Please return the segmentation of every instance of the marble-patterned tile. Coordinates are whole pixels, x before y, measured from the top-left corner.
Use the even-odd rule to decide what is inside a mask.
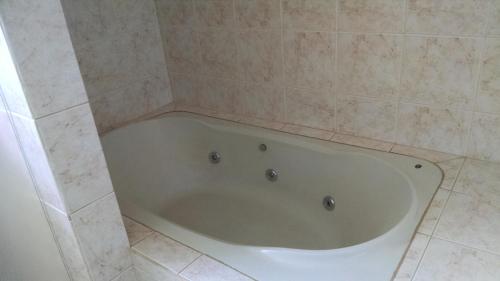
[[[238,21],[238,26],[241,28],[280,28],[281,23],[280,6],[280,0],[236,0],[235,3],[236,16]]]
[[[418,232],[428,235],[432,235],[448,199],[450,195],[451,191],[445,189],[439,188],[435,194],[422,220],[418,229]]]
[[[497,129],[500,128],[500,115],[496,115],[480,113],[475,113],[473,119],[472,124],[471,135],[469,141],[467,155],[474,158],[492,161],[500,161],[500,131]]]
[[[286,31],[284,34],[284,51],[286,86],[293,87],[311,89],[331,89],[333,85],[333,78],[335,46],[334,38],[332,33],[322,32],[304,32]]]
[[[427,160],[433,162],[447,162],[454,159],[460,158],[462,156],[442,152],[413,147],[397,144],[391,149],[391,152],[399,154],[406,155]]]
[[[452,280],[455,281],[492,281],[497,280],[500,275],[500,257],[491,254],[466,247],[453,243],[434,238],[432,238],[428,246],[415,277],[413,280],[418,281]]]
[[[338,27],[339,31],[362,32],[375,32],[398,33],[402,32],[404,27],[404,12],[405,5],[404,1],[398,0],[359,0],[355,1],[349,0],[340,0],[338,6]]]
[[[283,24],[284,28],[300,30],[312,30],[317,31],[321,30],[326,31],[335,31],[336,15],[336,6],[335,1],[325,0],[282,0],[282,10]]]
[[[177,27],[162,27],[162,37],[164,41],[164,49],[166,61],[168,67],[168,71],[174,73],[193,74],[197,72],[201,64],[200,57],[198,40],[195,31],[189,28]]]
[[[489,22],[487,32],[488,35],[493,35],[495,36],[500,35],[500,2],[495,0],[493,0],[491,6],[492,4],[489,16]]]
[[[134,267],[138,270],[138,281],[180,281],[185,280],[171,271],[148,259],[139,253],[138,254],[134,249],[131,254]]]
[[[266,120],[254,117],[247,117],[243,116],[238,120],[237,121],[241,123],[264,128],[276,130],[281,130],[285,125],[283,122]]]
[[[155,233],[133,246],[133,249],[152,260],[164,267],[176,273],[178,273],[201,255],[194,250],[183,245],[178,242],[173,240],[158,233]]]
[[[153,233],[153,230],[127,217],[123,216],[123,220],[124,224],[130,244],[130,245],[134,245]]]
[[[199,79],[195,76],[181,74],[169,73],[172,85],[172,89],[173,99],[176,105],[181,106],[188,105],[195,106],[199,105],[199,98],[197,90],[198,86],[197,85]]]
[[[234,13],[233,0],[194,0],[197,22],[198,27],[234,27]]]
[[[123,272],[118,276],[112,280],[111,281],[141,281],[139,280],[138,280],[137,275],[135,268],[131,267],[130,268]]]
[[[449,160],[436,163],[442,170],[444,175],[443,176],[443,180],[440,187],[446,189],[451,190],[453,187],[460,171],[465,160],[464,158],[458,158],[450,160]]]
[[[258,84],[248,83],[240,83],[238,94],[235,98],[235,113],[240,115],[259,118],[274,121],[284,121],[284,90],[278,86],[263,86]]]
[[[458,1],[454,0],[408,0],[407,7],[407,16],[406,31],[410,33],[438,34],[447,35],[479,35],[484,34],[486,27],[487,19],[487,15],[489,8],[489,1],[465,0]]]
[[[399,107],[399,113],[398,120],[399,124],[398,131],[397,142],[402,144],[455,154],[462,155],[465,153],[467,139],[472,117],[471,112],[446,109],[437,109],[419,105],[401,103]]]
[[[500,164],[492,162],[471,159],[467,159],[461,171],[453,190],[468,195],[475,197],[487,199],[495,199],[500,201]]]
[[[479,80],[479,87],[477,99],[477,110],[483,112],[500,114],[500,39],[496,38],[489,38],[486,42],[486,49],[483,55],[482,60],[481,72]]]
[[[24,153],[37,189],[38,195],[43,202],[47,203],[64,212],[68,212],[50,166],[46,155],[44,146],[41,140],[34,119],[22,117],[14,114],[12,116],[13,126],[14,126],[20,142],[21,147]]]
[[[73,230],[69,217],[59,210],[57,210],[51,206],[46,204],[45,207],[47,218],[51,226],[54,238],[58,244],[60,251],[68,272],[72,280],[77,281],[91,281],[89,273],[78,244],[77,238]]]
[[[80,244],[81,250],[88,267],[91,276],[94,281],[107,281],[116,276],[127,268],[131,266],[131,260],[129,254],[129,245],[115,194],[111,193],[71,215],[72,225]]]
[[[0,57],[2,58],[0,61],[0,96],[3,96],[9,111],[25,117],[31,118],[32,117],[30,108],[23,91],[19,75],[18,75],[14,61],[10,54],[9,48],[3,31],[0,30]]]
[[[15,64],[32,116],[38,118],[86,102],[87,98],[81,75],[60,1],[46,1],[26,0],[22,1],[12,0],[0,1],[0,17],[2,17],[2,25],[5,36],[8,40],[10,54]]]
[[[195,21],[194,9],[194,5],[192,1],[182,0],[155,0],[158,18],[160,25],[165,26],[192,26]]]
[[[283,71],[281,34],[280,30],[263,31],[249,30],[244,30],[239,32],[238,33],[238,47],[239,69],[242,77],[245,81],[257,83],[274,84],[280,84],[283,79]]]
[[[423,256],[430,239],[430,236],[418,233],[414,237],[398,270],[394,279],[394,281],[410,281],[412,280],[420,262]]]
[[[160,108],[168,104],[172,99],[170,92],[164,79],[152,77],[141,81],[135,82],[109,92],[98,99],[92,101],[91,105],[96,124],[100,132],[119,127],[128,122]]]
[[[459,193],[452,192],[435,230],[434,236],[482,250],[500,254],[500,238],[498,234],[500,231],[500,222],[497,217],[500,217],[500,201],[496,198],[477,198]]]
[[[331,131],[322,130],[308,127],[301,126],[297,125],[288,124],[279,130],[293,134],[305,136],[315,138],[326,140],[330,140],[334,133]]]
[[[230,113],[234,112],[235,106],[235,99],[237,95],[238,97],[239,86],[237,82],[232,80],[224,79],[219,79],[208,77],[201,77],[199,81],[196,85],[197,96],[199,99],[199,107],[206,108],[221,112]]]
[[[475,82],[478,76],[477,72],[479,45],[479,40],[470,38],[448,38],[430,37],[408,36],[406,39],[406,48],[405,57],[403,61],[403,72],[401,89],[401,101],[429,105],[444,108],[472,109],[475,89]]]
[[[199,32],[201,60],[201,71],[203,74],[210,75],[222,78],[227,78],[232,79],[237,78],[238,69],[237,66],[237,44],[236,35],[234,31],[223,29],[218,29],[216,30],[210,30]]]
[[[185,278],[192,281],[248,281],[252,280],[252,279],[225,265],[211,258],[204,255],[199,258],[186,268],[182,271],[180,275]]]
[[[337,97],[337,110],[336,114],[337,124],[337,129],[339,133],[352,135],[391,142],[394,140],[396,129],[396,124],[397,106],[396,102],[388,102],[362,98]]]
[[[292,88],[286,88],[286,122],[298,125],[306,126],[331,131],[335,129],[335,104],[333,91],[327,90],[308,90]]]
[[[376,140],[368,138],[360,137],[349,135],[337,133],[331,138],[331,141],[338,143],[346,144],[360,147],[383,151],[389,152],[393,146],[393,143]]]
[[[37,127],[51,167],[60,191],[63,195],[66,206],[70,213],[77,210],[112,191],[112,186],[106,164],[89,105],[84,104],[59,113],[48,116],[37,120]]]
[[[362,34],[347,34],[343,33],[338,35],[338,95],[352,95],[389,100],[387,99],[395,100],[399,93],[399,83],[400,77],[403,42],[403,37],[396,35]]]

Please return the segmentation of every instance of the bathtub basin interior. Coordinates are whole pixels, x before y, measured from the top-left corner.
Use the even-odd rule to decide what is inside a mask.
[[[392,235],[399,251],[394,260],[400,259],[425,208],[441,180],[440,171],[433,164],[413,158],[367,150],[259,129],[194,115],[177,113],[135,124],[112,132],[104,137],[102,141],[112,179],[122,212],[171,237],[203,251],[260,280],[286,280],[286,263],[308,264],[309,270],[314,270],[315,264],[302,260],[313,255],[331,255],[320,263],[336,262],[330,258],[344,252],[350,255],[363,255],[373,245],[382,244]],[[259,262],[276,261],[276,270],[257,270]],[[322,202],[327,195],[335,199],[334,210],[327,210]],[[271,181],[265,176],[268,168],[278,172],[277,180]],[[220,162],[212,163],[209,158],[211,151],[220,154]],[[262,143],[268,148],[264,152],[259,148]],[[394,271],[397,262],[391,267],[387,272]],[[423,167],[416,169],[418,163]]]

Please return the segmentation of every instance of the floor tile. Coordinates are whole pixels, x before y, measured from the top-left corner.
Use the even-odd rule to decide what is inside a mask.
[[[172,271],[178,273],[197,258],[201,255],[199,253],[183,245],[178,242],[157,233],[155,233],[132,247],[140,253]]]
[[[451,192],[448,190],[440,188],[436,193],[429,207],[426,212],[422,221],[417,231],[424,234],[431,235],[432,234],[445,206]]]
[[[432,238],[428,246],[423,259],[413,281],[496,281],[500,279],[500,257],[498,256],[476,250],[443,240]]]
[[[413,277],[424,254],[424,252],[430,240],[430,236],[422,234],[417,233],[413,239],[409,248],[401,264],[394,280],[395,281],[410,281]]]
[[[458,178],[453,190],[462,193],[476,197],[483,197],[481,198],[500,200],[500,163],[496,163],[471,159],[467,159]]]
[[[123,219],[125,227],[130,244],[131,245],[133,245],[137,243],[146,237],[152,234],[153,232],[154,231],[145,226],[132,220],[127,217],[123,216]]]
[[[444,176],[443,180],[440,187],[442,188],[451,190],[457,178],[459,172],[465,160],[465,158],[456,158],[458,159],[447,160],[442,162],[438,162],[437,165],[443,170]]]
[[[434,235],[441,238],[478,249],[500,254],[500,219],[500,201],[477,198],[454,192],[452,192],[440,219]]]
[[[252,280],[252,279],[225,265],[211,258],[206,256],[202,256],[181,272],[181,276],[191,281],[243,281]]]

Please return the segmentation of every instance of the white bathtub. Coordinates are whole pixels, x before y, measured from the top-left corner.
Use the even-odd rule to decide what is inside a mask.
[[[442,179],[442,172],[433,164],[423,160],[302,137],[186,113],[173,113],[162,117],[134,124],[114,131],[103,137],[102,141],[116,193],[123,213],[162,233],[211,256],[259,280],[372,280],[390,280],[398,265],[428,204]],[[322,203],[325,196],[332,196],[335,200],[335,210],[327,210]],[[266,178],[265,171],[270,168],[278,170],[278,179],[272,182]],[[207,156],[214,151],[220,152],[221,161],[214,165]],[[267,145],[267,151],[260,150],[259,144]]]

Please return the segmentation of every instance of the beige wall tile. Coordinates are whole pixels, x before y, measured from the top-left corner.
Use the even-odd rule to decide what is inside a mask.
[[[131,260],[129,254],[129,245],[118,205],[115,194],[112,193],[87,206],[70,216],[71,217],[73,228],[78,238],[83,255],[88,267],[91,276],[94,281],[108,281],[131,266]]]
[[[237,46],[236,35],[234,31],[223,29],[217,29],[215,30],[210,30],[199,32],[201,60],[201,71],[203,74],[210,75],[222,78],[228,78],[232,79],[237,78]]]
[[[491,162],[471,159],[467,159],[461,171],[453,190],[462,193],[478,198],[489,199],[494,199],[500,202],[500,164]]]
[[[201,63],[200,58],[199,42],[195,31],[189,28],[169,27],[162,27],[162,36],[164,43],[164,51],[169,73],[176,73],[193,74],[198,71]]]
[[[500,220],[497,219],[500,215],[500,201],[493,198],[477,198],[454,192],[450,196],[450,197],[442,214],[434,234],[437,237],[441,238],[481,250],[485,250],[496,254],[500,253],[500,238],[498,234],[500,231]]]
[[[288,28],[302,30],[312,30],[317,31],[321,30],[328,31],[335,31],[336,1],[324,0],[283,0],[282,4],[283,22],[284,28]]]
[[[202,256],[182,271],[180,275],[185,278],[192,281],[216,281],[214,280],[223,281],[251,281],[252,279],[225,265],[211,258],[206,256]]]
[[[436,109],[424,106],[402,103],[399,107],[399,112],[398,123],[399,121],[397,142],[402,144],[440,151],[454,154],[463,155],[466,147],[466,143],[472,114],[468,112],[445,109]]]
[[[335,130],[335,103],[332,91],[326,90],[309,90],[290,88],[286,88],[286,122],[294,124],[327,130]]]
[[[339,31],[364,32],[380,32],[395,33],[402,32],[404,27],[404,13],[405,1],[399,0],[340,0],[338,5],[338,27]]]
[[[479,42],[477,39],[461,38],[415,37],[410,36],[406,38],[406,48],[403,69],[401,101],[430,105],[443,108],[449,108],[472,109],[473,103],[475,82],[477,78]]]
[[[82,81],[77,59],[75,54],[63,11],[60,1],[27,1],[5,0],[0,3],[0,16],[2,20],[2,28],[8,43],[10,52],[16,67],[31,114],[35,119],[88,101],[85,88]]]
[[[492,5],[489,16],[489,24],[487,32],[487,34],[492,35],[500,35],[500,1],[494,0],[492,0]]]
[[[473,118],[471,134],[468,147],[468,156],[480,159],[494,161],[500,161],[500,116],[498,115],[475,113]]]
[[[57,210],[46,204],[45,207],[47,219],[50,223],[54,237],[59,246],[60,251],[69,274],[71,276],[71,280],[76,281],[91,281],[91,280],[87,266],[80,251],[80,247],[78,243],[77,238],[72,228],[70,218],[59,210]]]
[[[477,99],[477,110],[483,112],[496,113],[500,113],[500,39],[494,38],[489,38],[486,42],[486,49],[484,55],[483,53],[479,87],[479,91]]]
[[[155,0],[158,17],[161,26],[189,26],[194,24],[194,6],[193,1],[189,0]]]
[[[235,112],[245,116],[261,118],[266,120],[275,121],[284,121],[284,90],[279,86],[263,86],[258,84],[248,83],[242,83],[239,87],[238,95],[235,98]]]
[[[238,26],[242,28],[281,28],[280,0],[236,0],[235,3],[236,16],[238,21]]]
[[[418,281],[431,281],[442,280],[465,281],[471,280],[492,281],[497,280],[500,273],[500,258],[494,255],[476,250],[443,240],[432,238],[427,248],[426,252],[415,277],[413,280]]]
[[[270,83],[278,85],[283,81],[283,60],[281,40],[281,34],[279,30],[271,31],[259,31],[247,30],[238,32],[238,47],[239,67],[242,77],[245,81],[257,83]]]
[[[151,259],[162,266],[167,268],[177,274],[201,255],[199,253],[165,236],[155,233],[134,246],[134,249],[143,255]]]
[[[201,77],[196,86],[196,94],[199,100],[199,106],[203,108],[213,109],[214,110],[227,113],[232,113],[235,108],[235,99],[238,94],[239,89],[238,84],[236,81],[231,80],[214,78],[210,77]]]
[[[198,77],[187,75],[170,73],[170,78],[172,81],[172,88],[173,98],[176,105],[188,105],[195,106],[199,105],[199,97],[197,91],[196,91],[199,86],[197,86],[198,81]]]
[[[91,112],[88,103],[80,106],[37,120],[37,127],[55,178],[64,199],[69,214],[77,210],[99,198],[109,193],[113,190],[106,164]]]
[[[338,95],[352,95],[383,99],[395,99],[399,92],[399,84],[401,68],[401,61],[403,41],[401,36],[383,35],[339,34],[338,51]]]
[[[397,104],[394,102],[389,102],[379,101],[363,98],[359,98],[339,97],[337,100],[337,112],[336,116],[337,120],[338,132],[358,136],[388,141],[393,141],[396,133],[396,126]]]
[[[198,27],[230,27],[234,26],[234,13],[233,0],[194,0]]]
[[[477,35],[484,34],[486,26],[487,16],[489,8],[489,1],[471,0],[408,0],[407,6],[408,12],[406,27],[406,31],[410,33],[440,34],[449,35]]]
[[[335,45],[332,33],[322,32],[301,32],[287,31],[284,35],[284,51],[285,69],[286,85],[290,87],[313,89],[330,89],[333,85],[334,57],[334,53]]]

